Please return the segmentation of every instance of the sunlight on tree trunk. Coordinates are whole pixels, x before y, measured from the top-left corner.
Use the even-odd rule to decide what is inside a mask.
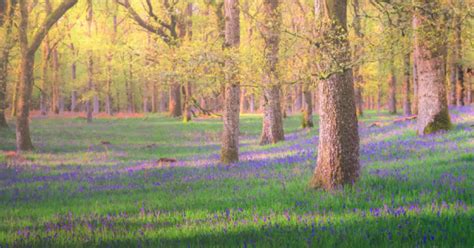
[[[238,66],[232,57],[228,57],[225,62],[225,78],[226,82],[225,87],[223,122],[224,122],[222,141],[221,160],[222,163],[227,164],[233,163],[239,161],[239,139],[240,129],[239,125],[240,89],[240,84],[238,80]],[[225,0],[224,3],[225,27],[225,37],[224,48],[232,53],[232,51],[237,52],[240,45],[240,17],[239,0]]]
[[[265,42],[264,49],[264,56],[265,64],[263,70],[263,82],[264,86],[263,95],[263,103],[264,111],[262,132],[260,140],[260,145],[273,144],[284,140],[284,135],[280,95],[280,87],[277,69],[279,52],[281,21],[281,15],[279,7],[280,0],[264,0],[263,6],[264,16],[264,25],[262,25],[262,34]]]
[[[417,130],[419,135],[423,135],[433,133],[442,130],[447,130],[451,128],[451,123],[446,99],[444,58],[446,53],[445,32],[441,27],[432,25],[432,23],[441,23],[444,21],[440,12],[440,0],[414,0],[417,6],[414,18],[415,28],[415,54],[417,66],[418,90],[418,107]],[[437,36],[433,36],[436,32]]]
[[[351,57],[350,47],[347,38],[347,4],[346,0],[316,0],[316,4],[321,12],[316,12],[317,20],[323,21],[322,35],[325,46],[330,46],[322,50],[322,58],[334,58],[334,61],[322,60],[319,67],[332,73],[327,79],[320,81],[319,89],[320,105],[320,125],[317,164],[310,186],[314,188],[322,188],[328,190],[336,189],[345,184],[352,184],[359,176],[359,142],[358,127],[354,95],[354,87],[351,67],[346,67]],[[330,53],[337,50],[336,54]]]

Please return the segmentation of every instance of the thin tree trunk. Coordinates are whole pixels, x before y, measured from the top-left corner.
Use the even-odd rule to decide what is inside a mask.
[[[413,89],[414,97],[412,107],[413,105],[412,113],[416,115],[418,114],[418,85],[419,85],[417,64],[417,55],[416,57],[414,52],[413,54]]]
[[[380,112],[382,108],[382,95],[383,97],[382,90],[382,86],[379,82],[377,85],[377,113],[381,113]]]
[[[183,87],[184,99],[185,97],[184,109],[183,122],[186,122],[184,123],[191,121],[192,117],[192,87],[191,82],[187,81],[184,85]]]
[[[391,61],[390,67],[391,73],[390,71],[389,83],[388,108],[389,113],[392,114],[396,114],[397,112],[397,108],[396,91],[397,81],[395,69],[395,64],[394,66],[393,61]]]
[[[358,125],[354,94],[354,87],[351,69],[338,70],[332,65],[323,60],[320,67],[335,73],[327,79],[321,81],[319,86],[320,108],[320,124],[319,141],[317,163],[310,185],[316,188],[323,188],[327,190],[335,189],[345,184],[352,184],[359,176],[360,165],[359,164],[359,144]],[[335,47],[331,50],[338,51],[335,57],[337,64],[346,64],[351,57],[347,35],[347,21],[346,16],[347,0],[316,0],[317,17],[322,15],[324,16],[322,34],[324,41]],[[333,56],[327,51],[323,52],[323,56]],[[318,8],[319,5],[324,8]]]
[[[279,51],[280,37],[281,15],[279,7],[280,0],[264,0],[263,4],[264,18],[264,24],[262,28],[262,33],[265,41],[264,56],[265,61],[263,78],[264,88],[263,92],[264,106],[264,112],[262,132],[260,140],[260,145],[273,144],[284,140],[284,134],[281,108],[280,93],[280,88],[277,70]]]
[[[181,100],[181,86],[177,83],[175,82],[171,84],[169,92],[169,113],[171,117],[179,117],[182,115]]]
[[[455,60],[456,56],[454,51],[451,55],[450,59],[449,68],[449,98],[448,96],[449,104],[452,105],[456,105],[457,102],[456,95],[457,97],[456,93],[457,73],[457,68]]]
[[[158,112],[157,109],[158,104],[157,101],[157,90],[156,81],[153,81],[152,84],[152,88],[151,105],[152,105],[151,108],[152,113],[156,113]]]
[[[42,116],[46,115],[48,111],[47,100],[47,87],[49,79],[48,74],[49,67],[50,47],[49,41],[48,37],[46,37],[43,43],[42,60],[42,78],[41,82],[40,103],[40,112]]]
[[[239,137],[240,131],[239,127],[240,85],[237,75],[237,66],[233,58],[229,57],[225,62],[225,79],[226,81],[224,93],[223,134],[222,139],[221,158],[221,162],[225,164],[233,163],[239,161]],[[224,48],[227,50],[238,50],[240,45],[240,17],[239,0],[224,0],[225,30],[225,35]]]
[[[417,66],[417,74],[419,82],[418,102],[418,107],[417,130],[419,135],[429,134],[441,130],[446,130],[451,128],[451,123],[447,105],[445,83],[445,71],[444,60],[446,52],[446,45],[441,37],[445,34],[445,30],[441,30],[438,25],[433,26],[432,23],[442,22],[442,18],[437,11],[440,11],[440,0],[415,0],[415,3],[422,7],[416,9],[414,18],[415,30],[415,54]],[[440,37],[433,38],[427,35],[435,33]]]
[[[363,51],[361,45],[358,43],[361,43],[364,36],[361,30],[362,29],[361,24],[360,11],[359,0],[354,0],[352,5],[354,14],[353,19],[353,24],[354,32],[357,38],[356,43],[354,47],[354,61],[357,61],[361,59]],[[363,99],[362,95],[363,87],[363,78],[360,66],[356,64],[353,68],[354,79],[355,91],[355,99],[357,114],[359,116],[363,116]]]
[[[455,18],[455,33],[456,67],[456,72],[457,76],[456,81],[456,102],[457,106],[465,106],[465,94],[464,75],[464,71],[462,61],[462,23],[459,14],[456,14]],[[461,5],[461,0],[457,2]]]
[[[411,96],[410,98],[411,91],[411,87],[410,83],[411,75],[410,53],[408,53],[404,55],[404,86],[403,84],[404,90],[404,96],[403,103],[404,115],[408,116],[412,114],[411,109]]]
[[[52,50],[52,61],[53,73],[52,77],[51,104],[51,109],[54,114],[59,114],[60,110],[60,96],[61,98],[60,91],[60,70],[59,57],[57,49]]]
[[[87,71],[88,73],[88,92],[92,92],[93,88],[94,72],[94,67],[93,54],[92,50],[89,50],[88,53]],[[88,36],[92,38],[92,33],[93,11],[93,5],[92,0],[88,0],[87,4],[88,10],[87,20],[88,24]],[[86,101],[87,121],[88,123],[92,123],[93,113],[90,96],[88,97]]]
[[[305,102],[303,110],[302,125],[303,128],[311,128],[314,126],[313,121],[313,107],[312,94],[308,86],[305,86],[305,88],[303,92],[304,98],[304,102]]]
[[[296,84],[294,88],[294,93],[295,97],[293,98],[294,100],[293,108],[294,106],[293,112],[295,112],[296,113],[301,111],[303,101],[302,100],[302,93],[301,86],[300,84]]]
[[[255,111],[255,96],[252,92],[252,94],[250,94],[249,99],[249,112],[251,113],[255,113],[256,109]]]

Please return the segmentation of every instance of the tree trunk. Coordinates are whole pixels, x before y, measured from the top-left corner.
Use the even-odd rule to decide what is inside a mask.
[[[412,107],[413,105],[412,113],[416,115],[418,114],[418,84],[419,86],[418,80],[419,82],[418,77],[417,60],[414,52],[413,54],[413,89],[414,97]],[[414,18],[413,19],[414,21]]]
[[[169,102],[168,98],[169,96],[166,91],[162,90],[161,92],[160,103],[160,112],[166,112],[168,109],[168,102]]]
[[[363,51],[362,50],[362,46],[358,43],[361,43],[364,36],[361,29],[362,29],[361,24],[360,11],[359,0],[353,0],[353,4],[352,4],[354,16],[353,17],[353,24],[354,32],[357,38],[356,43],[354,47],[354,61],[358,61],[361,59]],[[363,87],[363,77],[361,71],[360,65],[355,64],[353,67],[354,80],[355,90],[355,99],[357,114],[359,116],[363,116],[363,99],[362,95]]]
[[[46,37],[43,43],[42,56],[42,78],[41,82],[40,103],[40,112],[43,116],[47,115],[48,110],[47,101],[48,96],[47,93],[47,87],[49,79],[48,76],[49,64],[50,50],[50,46],[48,37]]]
[[[255,97],[253,93],[251,95],[250,93],[249,100],[249,111],[250,113],[254,113],[255,111]]]
[[[410,98],[411,91],[411,87],[410,83],[411,75],[410,73],[411,69],[410,58],[410,53],[408,53],[404,55],[404,85],[403,83],[404,92],[403,107],[405,116],[408,116],[412,114],[411,109],[411,96]]]
[[[382,86],[379,82],[377,85],[377,113],[380,113],[382,106],[382,95],[383,97],[382,90]]]
[[[281,15],[279,8],[280,0],[264,0],[263,4],[264,18],[264,24],[262,27],[262,33],[265,42],[264,55],[263,80],[264,86],[263,98],[264,102],[264,111],[262,132],[260,140],[260,145],[273,144],[284,140],[284,135],[280,95],[280,88],[277,69],[280,39]]]
[[[170,87],[169,94],[169,113],[171,117],[179,117],[182,115],[181,102],[181,86],[177,83],[172,83]]]
[[[183,87],[184,99],[184,109],[183,122],[187,123],[187,122],[191,121],[192,117],[192,100],[193,102],[192,95],[192,87],[191,82],[187,81]]]
[[[438,12],[440,9],[440,4],[439,0],[415,0],[416,4],[422,7],[416,9],[414,20],[416,33],[415,34],[415,54],[417,66],[417,76],[419,81],[417,130],[419,135],[429,134],[441,130],[447,130],[451,128],[451,123],[447,105],[445,83],[445,74],[444,59],[446,52],[446,45],[443,38],[445,31],[440,29],[438,25],[434,26],[431,24],[442,22],[442,18]],[[439,35],[436,37],[429,36],[435,33]]]
[[[60,110],[60,96],[61,98],[60,91],[60,70],[59,57],[57,49],[55,48],[52,52],[52,63],[53,71],[51,89],[52,87],[51,94],[51,109],[54,114],[59,114]]]
[[[93,87],[93,83],[94,77],[93,79],[94,67],[93,54],[92,50],[89,50],[88,53],[87,71],[88,73],[88,91],[92,93]],[[90,39],[92,37],[92,33],[93,11],[93,7],[92,0],[88,0],[87,4],[88,12],[87,16],[88,28],[88,35]],[[87,121],[88,123],[92,123],[93,113],[90,96],[88,97],[86,101]]]
[[[152,105],[151,108],[152,113],[156,113],[158,112],[157,109],[158,104],[157,101],[157,90],[156,81],[153,81],[152,84],[152,88],[151,105]]]
[[[320,122],[319,141],[317,163],[310,185],[315,188],[323,188],[327,190],[335,189],[345,184],[352,184],[359,176],[360,165],[359,164],[359,144],[358,125],[354,95],[354,86],[352,76],[352,70],[348,68],[341,69],[323,59],[319,62],[323,71],[329,71],[334,73],[327,79],[321,81],[319,86],[320,108]],[[317,6],[323,6],[325,11],[318,9],[316,16],[324,16],[323,23],[322,34],[324,41],[333,47],[332,51],[322,51],[323,58],[335,57],[337,64],[346,64],[351,57],[349,43],[347,39],[347,25],[346,12],[347,4],[346,0],[316,0]],[[327,54],[333,51],[337,51],[337,54]]]
[[[456,93],[457,73],[457,68],[455,60],[455,52],[453,52],[450,59],[449,68],[449,98],[448,96],[449,104],[452,105],[456,105],[457,101],[456,97]]]
[[[304,98],[304,103],[305,101],[303,112],[302,123],[302,127],[305,128],[311,128],[314,126],[313,121],[313,107],[312,94],[308,86],[305,86],[305,88],[303,92]]]
[[[0,25],[3,29],[3,45],[0,56],[0,118],[0,128],[4,128],[8,127],[5,113],[7,105],[7,98],[6,100],[7,92],[8,68],[10,55],[11,45],[13,40],[12,31],[13,21],[12,16],[14,12],[14,6],[6,5],[4,10],[3,19],[3,23]]]
[[[388,110],[390,114],[397,114],[397,108],[396,91],[397,79],[396,77],[395,66],[393,63],[393,61],[391,61],[390,69],[391,69],[389,80],[389,89],[388,106]]]
[[[30,135],[29,122],[29,114],[30,110],[29,108],[34,80],[34,54],[35,53],[31,54],[26,51],[22,51],[21,55],[20,68],[20,75],[18,92],[17,107],[16,134],[16,142],[18,151],[25,151],[32,150],[33,146]]]
[[[456,102],[457,106],[464,106],[465,104],[464,98],[465,96],[464,75],[464,71],[462,61],[462,26],[461,17],[457,13],[454,19],[455,21],[455,33],[456,67],[456,72],[457,76],[456,81]],[[459,4],[461,4],[461,1],[458,1]]]
[[[226,81],[224,93],[223,134],[222,139],[221,158],[221,162],[225,164],[236,163],[239,159],[239,138],[240,130],[239,128],[240,84],[238,80],[237,67],[233,57],[228,57],[225,62],[225,79]],[[224,0],[225,30],[224,35],[225,33],[224,49],[232,51],[238,51],[240,44],[240,17],[239,0]]]
[[[295,97],[293,98],[294,100],[293,108],[294,106],[293,112],[297,113],[301,111],[302,106],[303,102],[302,97],[302,89],[300,84],[296,84],[294,88],[294,93]]]

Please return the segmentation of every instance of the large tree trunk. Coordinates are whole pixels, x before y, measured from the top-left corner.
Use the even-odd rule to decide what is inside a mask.
[[[410,53],[408,53],[404,55],[404,80],[403,84],[404,92],[403,91],[404,96],[403,103],[404,115],[408,116],[412,114],[411,107],[411,98],[410,93],[411,95],[411,87],[410,83],[411,75]]]
[[[233,163],[239,161],[239,135],[240,131],[239,126],[240,84],[238,80],[236,68],[237,68],[236,63],[232,57],[229,57],[225,62],[225,78],[226,82],[225,86],[223,122],[224,122],[223,129],[221,156],[221,162],[225,164]],[[224,0],[225,28],[225,37],[224,48],[228,50],[238,50],[240,43],[240,17],[239,0]]]
[[[262,33],[265,43],[264,54],[265,64],[263,70],[264,96],[263,94],[264,104],[264,111],[262,132],[259,145],[274,144],[280,141],[284,140],[284,135],[280,95],[280,88],[277,70],[279,51],[280,36],[281,16],[279,6],[279,0],[264,0],[263,4],[264,18],[264,24],[262,27]]]
[[[451,123],[446,99],[444,58],[446,53],[446,46],[445,42],[442,38],[446,30],[441,30],[438,25],[434,26],[431,24],[442,22],[442,18],[438,12],[440,9],[440,4],[439,0],[415,0],[416,4],[422,7],[416,9],[414,18],[415,26],[415,54],[417,66],[417,72],[419,81],[417,130],[419,135],[429,134],[441,130],[447,130],[451,128]],[[432,34],[439,34],[433,38]]]
[[[305,105],[304,103],[302,122],[302,127],[305,128],[311,128],[314,126],[313,121],[313,97],[311,91],[308,86],[305,86],[305,88],[303,92]]]
[[[327,190],[335,189],[345,184],[352,184],[359,176],[359,144],[358,125],[354,95],[354,86],[352,76],[352,71],[349,67],[341,69],[323,59],[320,62],[320,68],[333,72],[329,78],[321,81],[319,86],[320,106],[320,130],[317,163],[310,185],[315,188],[323,188]],[[346,12],[347,4],[346,0],[316,0],[317,17],[322,15],[324,16],[322,34],[324,41],[332,47],[331,51],[326,50],[322,52],[323,58],[334,57],[337,64],[346,64],[351,57],[347,35],[347,25]],[[338,54],[329,54],[336,50]]]
[[[29,122],[29,114],[30,110],[29,108],[33,84],[34,84],[34,55],[24,51],[23,50],[21,55],[20,70],[20,77],[18,93],[17,106],[16,134],[17,151],[25,151],[32,150],[33,146],[30,135]]]
[[[7,2],[10,4],[5,6],[4,7],[3,21],[0,25],[3,29],[3,45],[0,56],[0,118],[0,128],[8,127],[5,113],[7,104],[7,98],[6,100],[7,92],[8,68],[9,62],[10,52],[13,39],[12,32],[13,21],[12,17],[15,9],[11,2]]]

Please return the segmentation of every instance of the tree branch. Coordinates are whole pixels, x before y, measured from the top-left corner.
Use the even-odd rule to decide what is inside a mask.
[[[53,25],[71,8],[79,1],[77,0],[64,0],[51,14],[47,16],[43,23],[40,27],[36,34],[33,37],[31,44],[29,45],[28,52],[31,55],[35,53],[39,47],[41,43]]]

